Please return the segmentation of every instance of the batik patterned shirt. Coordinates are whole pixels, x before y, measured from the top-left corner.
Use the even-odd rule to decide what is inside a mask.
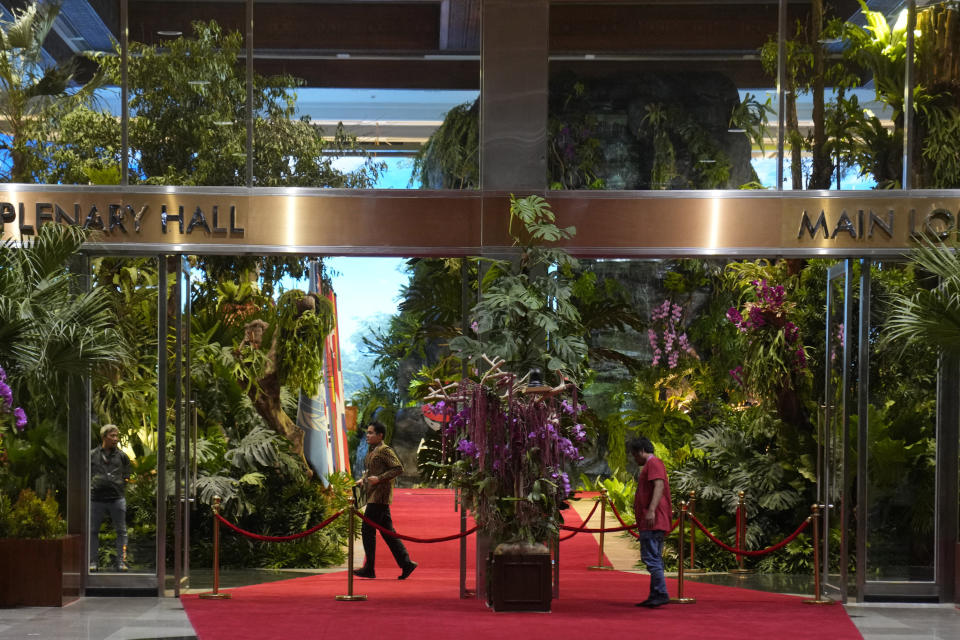
[[[374,476],[378,477],[379,481],[376,485],[366,485],[367,494],[366,499],[367,503],[382,504],[391,504],[393,479],[402,474],[403,466],[393,449],[382,443],[369,452],[365,458],[365,466],[366,470],[365,477]]]

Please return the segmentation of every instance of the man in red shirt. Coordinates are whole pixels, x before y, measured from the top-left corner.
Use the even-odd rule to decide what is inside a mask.
[[[670,531],[672,512],[669,482],[663,461],[653,455],[654,449],[652,442],[645,436],[630,441],[628,448],[634,459],[642,468],[637,480],[637,489],[634,502],[634,510],[641,543],[641,558],[645,564],[650,575],[650,586],[649,597],[636,606],[651,607],[658,607],[669,602],[664,575],[663,554],[664,537]]]

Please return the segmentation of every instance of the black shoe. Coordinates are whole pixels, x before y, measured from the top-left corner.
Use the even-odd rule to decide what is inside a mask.
[[[376,577],[374,570],[369,570],[365,568],[353,570],[353,574],[358,577],[369,579],[375,579]]]
[[[404,569],[403,567],[402,574],[397,578],[400,580],[404,580],[408,578],[418,566],[418,563],[410,561]]]
[[[668,603],[670,598],[662,597],[660,598],[651,598],[637,605],[649,608],[656,608]]]
[[[642,602],[638,603],[635,604],[636,607],[646,607],[648,606],[652,599],[648,598]]]

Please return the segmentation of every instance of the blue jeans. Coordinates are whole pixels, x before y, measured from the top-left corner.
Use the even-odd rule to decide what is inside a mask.
[[[127,545],[126,506],[125,498],[121,498],[115,501],[91,501],[90,532],[90,543],[89,556],[91,565],[98,565],[99,532],[105,516],[109,515],[112,524],[117,534],[116,540],[117,564],[125,560],[125,549]]]
[[[650,589],[649,598],[654,599],[665,599],[669,597],[665,583],[663,557],[662,558],[665,532],[658,530],[639,530],[641,549],[641,558],[650,574]]]

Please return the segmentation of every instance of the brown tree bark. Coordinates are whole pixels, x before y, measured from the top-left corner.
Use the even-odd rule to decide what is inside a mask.
[[[266,357],[267,361],[264,374],[258,379],[256,384],[249,386],[247,393],[258,413],[270,428],[290,442],[293,454],[300,458],[309,476],[314,475],[304,455],[304,433],[285,412],[281,405],[280,394],[281,386],[278,373],[276,347],[277,338],[275,334]],[[250,342],[246,336],[240,347],[247,343],[253,348],[260,349],[260,341]],[[247,380],[237,380],[241,385],[245,385]],[[248,323],[247,328],[250,337],[249,327],[254,323]]]
[[[825,115],[825,100],[824,95],[825,87],[824,72],[825,74],[824,46],[818,41],[822,38],[823,22],[823,0],[813,0],[811,11],[812,25],[810,40],[813,53],[813,75],[811,88],[812,94],[813,143],[812,148],[812,168],[809,189],[827,189],[831,188],[833,169],[827,142]]]

